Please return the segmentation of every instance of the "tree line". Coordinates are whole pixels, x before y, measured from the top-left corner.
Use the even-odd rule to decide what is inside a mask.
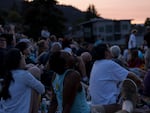
[[[3,25],[9,23],[13,23],[21,26],[20,31],[23,32],[30,37],[34,39],[36,39],[40,36],[40,32],[44,25],[45,26],[46,26],[51,33],[54,34],[59,37],[63,37],[64,34],[67,28],[66,29],[65,22],[67,21],[63,14],[63,12],[56,7],[58,3],[56,0],[35,0],[31,2],[26,1],[22,1],[21,5],[21,9],[20,6],[18,9],[17,4],[18,3],[14,3],[9,11],[5,10],[0,10],[0,24]],[[89,5],[85,13],[85,20],[82,21],[84,21],[88,20],[91,18],[99,17],[99,15],[96,10],[94,5]]]

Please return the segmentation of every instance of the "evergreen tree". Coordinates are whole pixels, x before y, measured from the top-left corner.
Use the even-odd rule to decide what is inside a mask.
[[[5,13],[4,15],[5,12],[1,10],[0,11],[0,25],[4,26],[5,24],[5,17],[4,19]]]
[[[144,25],[146,26],[150,26],[150,18],[146,18]]]
[[[97,18],[101,15],[98,14],[96,9],[94,5],[92,4],[93,5],[89,5],[88,9],[87,7],[86,16],[87,21],[88,20],[92,18]]]
[[[9,11],[8,9],[8,14],[6,18],[6,20],[10,23],[21,23],[22,19],[22,18],[19,11],[20,11],[16,1],[14,0],[11,8],[10,9]]]

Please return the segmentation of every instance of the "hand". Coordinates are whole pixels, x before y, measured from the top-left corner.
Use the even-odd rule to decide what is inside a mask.
[[[87,76],[83,76],[82,79],[83,82],[87,84],[88,84],[89,80]]]

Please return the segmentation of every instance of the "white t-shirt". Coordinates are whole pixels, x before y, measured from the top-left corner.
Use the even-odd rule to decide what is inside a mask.
[[[11,83],[9,89],[9,93],[10,91],[11,98],[6,100],[5,102],[5,100],[1,100],[0,103],[0,113],[29,113],[31,97],[31,93],[32,89],[36,90],[37,92],[41,94],[45,92],[45,89],[43,84],[34,77],[33,76],[32,74],[27,71],[23,70],[14,70],[16,71],[12,71],[12,73],[14,81],[12,82]]]
[[[94,105],[99,105],[97,104],[103,105],[116,103],[116,101],[120,92],[119,83],[120,83],[124,80],[125,80],[129,72],[129,71],[125,69],[113,61],[111,60],[98,60],[97,62],[96,60],[93,66],[91,71],[90,80],[89,89],[91,97],[91,103]]]
[[[135,48],[136,46],[136,38],[134,34],[131,34],[128,42],[128,49]]]

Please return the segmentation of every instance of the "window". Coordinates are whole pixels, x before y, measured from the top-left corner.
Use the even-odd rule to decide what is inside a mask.
[[[91,36],[91,29],[89,28],[85,28],[84,31],[84,36],[88,38],[92,37]]]
[[[112,31],[112,25],[106,25],[106,33],[112,33],[113,29]]]
[[[99,27],[99,32],[104,32],[104,27]]]
[[[114,31],[116,32],[120,32],[121,28],[120,23],[120,21],[114,21]]]
[[[128,25],[127,24],[123,24],[122,26],[122,30],[128,30]]]
[[[113,41],[113,36],[106,36],[106,41]]]
[[[121,35],[119,34],[115,34],[114,36],[115,40],[120,40],[121,39]]]

